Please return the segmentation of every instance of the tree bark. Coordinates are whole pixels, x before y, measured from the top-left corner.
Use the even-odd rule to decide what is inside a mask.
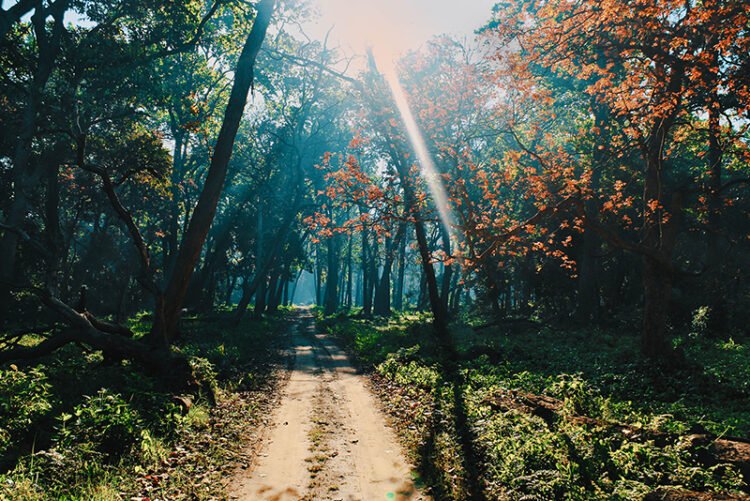
[[[600,298],[597,280],[598,270],[598,262],[595,255],[600,246],[599,238],[594,231],[584,229],[578,261],[577,300],[575,319],[578,323],[586,325],[595,320],[598,316]],[[594,101],[592,107],[594,114],[594,129],[598,132],[592,155],[591,182],[590,189],[594,194],[598,193],[605,153],[605,144],[607,137],[603,132],[607,126],[607,118],[602,106]],[[593,197],[584,203],[587,217],[595,218],[598,211]]]
[[[407,241],[406,234],[406,222],[400,224],[403,226],[404,235],[399,244],[398,267],[398,271],[393,300],[394,309],[398,311],[403,311],[404,284],[405,280],[406,252],[406,245]]]
[[[708,101],[708,129],[709,141],[707,158],[709,178],[708,195],[708,221],[707,263],[712,270],[709,281],[710,306],[708,330],[714,336],[720,337],[727,331],[727,316],[725,288],[723,284],[723,261],[721,236],[723,232],[722,212],[723,208],[722,187],[722,170],[723,152],[721,144],[720,105],[716,82],[712,81],[714,88]],[[714,49],[713,56],[713,64],[718,68],[718,55]]]
[[[348,241],[347,256],[347,273],[346,296],[346,304],[347,308],[351,308],[353,304],[353,263],[352,256],[353,238],[350,234]]]
[[[255,295],[255,302],[254,306],[253,315],[256,318],[260,318],[265,310],[266,308],[266,300],[268,292],[268,280],[264,278],[260,283],[256,290]]]
[[[363,229],[362,234],[362,286],[362,298],[363,314],[368,317],[372,312],[372,289],[371,285],[374,278],[370,276],[370,249],[368,237],[366,229]]]
[[[374,311],[375,315],[386,316],[390,316],[391,312],[391,277],[393,264],[395,257],[395,251],[398,247],[404,238],[404,224],[399,224],[398,230],[394,239],[388,239],[386,243],[386,250],[380,282],[376,292],[374,304]]]
[[[21,230],[29,209],[32,190],[36,187],[39,173],[31,161],[33,140],[36,134],[39,111],[47,84],[51,75],[60,50],[61,37],[64,30],[63,19],[68,4],[67,0],[58,0],[48,9],[44,9],[39,3],[31,19],[39,49],[37,65],[33,78],[28,90],[28,102],[23,112],[14,154],[12,173],[14,189],[12,203],[4,225],[6,229],[0,243],[0,310],[7,308],[10,302],[10,290],[7,286],[14,278],[20,234],[17,230]],[[54,19],[51,33],[47,34],[46,19],[50,13]]]
[[[450,287],[453,267],[449,264],[443,264],[443,271],[441,279],[441,299],[447,312],[448,310]],[[441,222],[439,226],[443,251],[446,258],[450,258],[452,253],[451,246],[450,235],[445,225]]]
[[[335,313],[338,308],[338,294],[339,266],[340,264],[338,252],[338,237],[334,236],[327,239],[327,268],[324,305],[324,314],[329,315]]]
[[[641,344],[642,354],[652,358],[661,358],[670,351],[667,341],[667,331],[668,311],[672,286],[672,280],[670,274],[665,272],[662,265],[651,258],[645,256],[642,258],[643,270],[644,304],[642,340]]]
[[[642,265],[644,297],[644,312],[641,348],[644,355],[651,358],[668,360],[672,352],[667,339],[667,325],[672,291],[673,273],[671,263],[681,216],[683,194],[675,191],[668,207],[670,213],[664,214],[665,208],[659,208],[653,211],[647,207],[644,211],[644,237],[643,242],[650,251],[642,256]],[[652,154],[647,161],[647,172],[644,187],[644,203],[658,199],[661,205],[663,200],[660,167],[660,154]]]

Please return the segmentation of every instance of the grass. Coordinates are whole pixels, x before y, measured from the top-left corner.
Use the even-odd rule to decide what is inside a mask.
[[[187,399],[176,400],[174,395],[162,390],[159,382],[126,362],[106,363],[101,356],[71,345],[28,367],[11,366],[0,371],[0,500],[63,499],[67,500],[152,498],[181,499],[211,499],[223,495],[221,479],[237,461],[270,405],[287,323],[283,316],[259,321],[249,319],[236,328],[219,318],[190,317],[183,321],[183,339],[175,349],[188,357],[201,391]],[[149,321],[147,315],[138,315],[130,321],[130,326],[138,335],[146,331]]]
[[[688,368],[669,372],[641,359],[636,335],[597,329],[563,330],[540,327],[518,331],[496,327],[478,329],[459,321],[451,329],[462,360],[460,364],[465,383],[459,392],[472,430],[473,449],[478,453],[480,485],[489,499],[635,499],[662,486],[709,492],[740,492],[748,488],[734,465],[700,463],[686,443],[623,437],[609,427],[575,422],[564,417],[583,415],[602,423],[615,422],[656,435],[678,436],[697,431],[721,435],[750,436],[750,402],[748,396],[750,349],[746,340],[719,342],[691,334],[677,340],[689,361]],[[426,480],[438,498],[467,498],[466,467],[451,416],[454,404],[453,391],[444,380],[428,317],[412,314],[374,320],[342,316],[321,320],[366,370],[370,368],[375,386]],[[495,395],[513,390],[551,397],[562,402],[561,418],[551,423],[511,405],[499,409],[493,402]]]

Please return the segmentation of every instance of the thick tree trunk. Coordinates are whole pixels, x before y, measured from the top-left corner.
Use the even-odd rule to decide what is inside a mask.
[[[226,306],[230,306],[233,292],[235,289],[238,278],[236,275],[229,276],[228,274],[226,281],[226,287],[225,291],[223,304]]]
[[[283,282],[284,270],[279,270],[272,275],[270,282],[267,311],[272,314],[277,311],[281,301],[283,290]]]
[[[314,269],[315,287],[315,298],[316,306],[322,306],[322,298],[323,296],[322,291],[323,287],[322,282],[322,277],[320,259],[320,254],[316,247],[315,254],[315,265]]]
[[[254,279],[252,280],[248,277],[243,278],[242,294],[236,308],[236,312],[242,311],[243,315],[250,303],[257,289],[257,285],[259,282]],[[237,313],[235,313],[235,319],[238,323],[241,318],[237,318]]]
[[[391,312],[390,304],[391,276],[391,267],[390,263],[386,261],[384,264],[382,273],[377,287],[375,293],[373,309],[373,314],[380,316],[390,316]]]
[[[672,256],[681,220],[683,197],[681,192],[674,193],[668,207],[663,207],[663,189],[659,163],[661,154],[654,151],[647,161],[647,170],[644,188],[644,203],[648,206],[644,211],[644,237],[643,242],[649,252],[642,256],[644,299],[644,312],[642,338],[642,353],[649,358],[668,360],[672,355],[667,336],[667,327],[672,290],[673,273],[671,268]],[[660,207],[653,211],[649,206],[651,201],[659,201]]]
[[[421,270],[420,277],[419,288],[417,296],[417,301],[416,306],[417,310],[421,312],[427,309],[428,305],[427,287],[425,274],[423,270]]]
[[[643,276],[644,298],[643,328],[641,348],[644,355],[654,358],[662,357],[670,351],[667,339],[667,325],[670,299],[672,287],[672,282],[669,272],[665,273],[661,264],[648,257],[643,257]]]
[[[253,315],[256,318],[260,318],[265,310],[266,309],[267,287],[268,283],[266,279],[263,279],[260,283],[255,293],[255,301]]]
[[[13,180],[13,198],[4,224],[7,228],[0,240],[0,315],[10,302],[10,290],[8,286],[14,279],[20,233],[13,230],[22,230],[30,206],[31,192],[37,185],[39,176],[39,169],[35,169],[32,161],[32,143],[37,131],[37,124],[39,111],[47,84],[52,73],[60,48],[60,42],[64,29],[63,20],[68,0],[57,0],[49,9],[37,8],[31,19],[39,49],[38,61],[28,92],[28,101],[22,115],[13,160],[12,176]],[[46,18],[50,13],[53,17],[52,33],[47,33]]]
[[[47,174],[46,184],[44,241],[49,254],[47,258],[47,271],[46,285],[49,290],[55,291],[55,294],[59,294],[61,260],[62,262],[63,240],[62,231],[60,225],[60,193],[59,172],[62,153],[57,146],[52,152],[50,165]]]
[[[243,114],[249,91],[253,82],[253,75],[256,58],[264,40],[275,4],[275,0],[261,0],[258,5],[256,17],[239,58],[234,76],[234,82],[225,113],[223,123],[216,142],[207,176],[197,204],[194,210],[176,260],[174,268],[163,298],[158,305],[152,331],[152,340],[168,346],[176,338],[178,321],[192,275],[212,223],[223,188],[229,161],[231,157],[235,139]]]

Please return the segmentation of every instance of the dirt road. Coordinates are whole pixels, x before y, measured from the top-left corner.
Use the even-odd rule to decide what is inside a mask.
[[[342,351],[324,334],[317,332],[313,316],[303,311],[299,316],[292,343],[294,364],[280,404],[265,435],[265,443],[253,466],[238,475],[229,488],[232,499],[253,500],[412,500],[429,499],[415,487],[411,469],[404,458],[393,431],[389,428],[366,384],[364,377],[358,374]]]

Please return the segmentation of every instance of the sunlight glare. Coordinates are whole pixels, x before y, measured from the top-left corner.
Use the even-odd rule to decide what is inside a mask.
[[[404,124],[410,142],[421,168],[422,175],[426,182],[441,221],[452,240],[454,236],[454,219],[449,204],[448,196],[440,175],[428,149],[422,133],[414,117],[404,90],[401,84],[392,59],[379,55],[377,48],[373,48],[373,53],[379,68],[390,88],[397,108]]]

